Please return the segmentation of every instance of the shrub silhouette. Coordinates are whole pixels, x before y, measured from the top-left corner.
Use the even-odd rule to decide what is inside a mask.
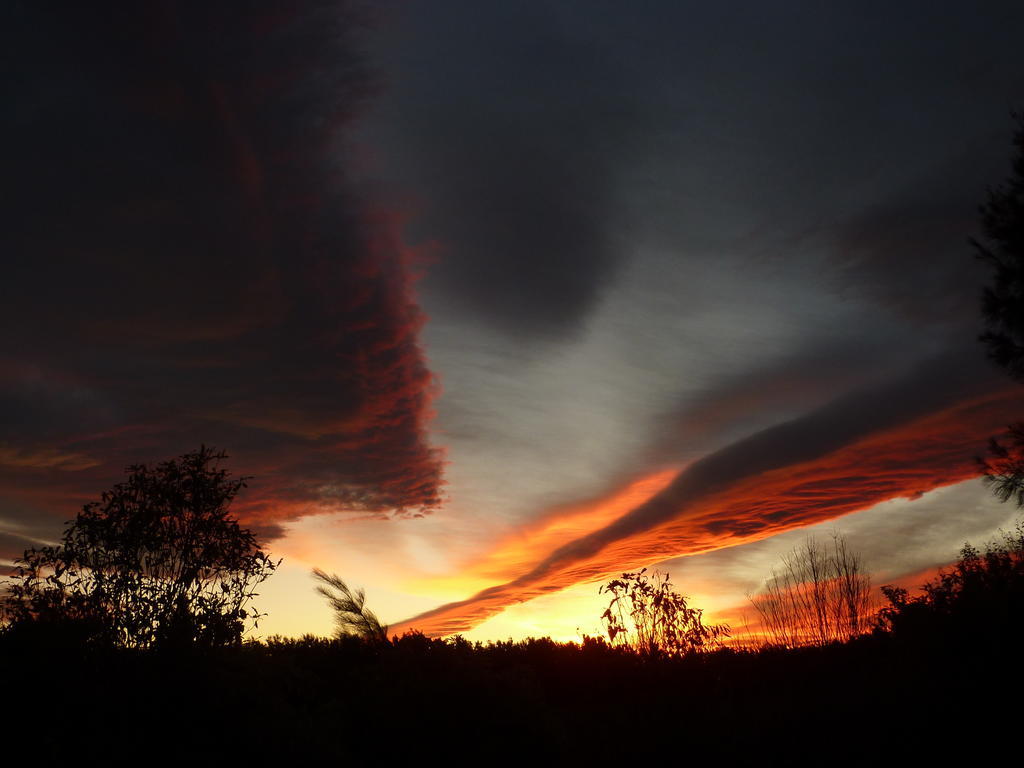
[[[646,568],[638,572],[628,572],[602,586],[598,593],[609,593],[612,598],[602,617],[611,646],[624,647],[644,656],[685,656],[696,652],[720,648],[729,631],[728,625],[705,625],[702,620],[702,609],[689,608],[685,597],[673,591],[668,574],[655,572],[652,577],[645,576]]]
[[[894,636],[929,643],[942,639],[957,643],[1016,643],[1024,626],[1024,520],[1018,522],[1013,532],[1003,533],[1001,539],[990,543],[982,551],[968,543],[961,550],[958,561],[948,568],[941,570],[936,578],[924,585],[922,595],[912,596],[905,589],[888,585],[881,589],[890,604],[879,612],[879,629],[890,631]]]
[[[100,502],[87,503],[74,521],[70,523],[59,545],[27,550],[18,561],[5,604],[13,632],[38,632],[50,628],[73,632],[83,640],[135,648],[196,643],[211,647],[238,644],[248,623],[254,627],[260,615],[249,606],[255,587],[269,577],[278,566],[257,546],[254,534],[240,527],[229,514],[229,505],[246,482],[244,478],[233,479],[218,465],[227,455],[205,447],[155,466],[135,465],[128,468],[129,478],[103,494]]]
[[[773,570],[761,593],[749,598],[760,617],[767,643],[790,648],[808,645],[826,645],[833,642],[844,642],[869,631],[873,625],[874,607],[870,576],[863,572],[861,558],[850,550],[844,538],[835,532],[831,548],[810,537],[783,557],[780,571]]]

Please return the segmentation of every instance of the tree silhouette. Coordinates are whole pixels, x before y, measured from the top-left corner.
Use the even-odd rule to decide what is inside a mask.
[[[704,625],[702,618],[702,610],[689,607],[685,597],[673,591],[668,574],[654,573],[652,578],[645,575],[646,568],[638,572],[625,573],[601,587],[598,593],[610,593],[612,598],[602,617],[611,645],[628,648],[643,656],[681,656],[721,647],[723,639],[729,636],[728,625]]]
[[[212,647],[239,643],[246,628],[261,616],[248,606],[255,590],[278,566],[257,545],[254,534],[244,529],[228,514],[231,502],[246,483],[244,478],[233,479],[218,464],[227,454],[206,447],[154,466],[135,465],[128,468],[129,478],[103,494],[100,502],[87,503],[65,532],[61,545],[26,550],[18,562],[5,604],[14,631],[55,625],[86,640],[136,648],[196,643]]]
[[[1024,422],[1017,422],[1009,426],[1001,439],[991,438],[989,442],[988,457],[978,461],[986,482],[997,497],[1003,502],[1013,499],[1017,507],[1024,507]]]
[[[1016,153],[1012,161],[1012,173],[1002,184],[989,190],[987,200],[980,208],[981,222],[984,233],[984,243],[972,238],[971,243],[976,251],[976,256],[991,266],[993,272],[991,284],[983,290],[982,309],[986,330],[980,337],[991,359],[1003,368],[1015,379],[1024,383],[1024,115],[1014,115],[1018,125],[1013,141]]]
[[[1015,148],[1011,175],[1002,184],[988,192],[988,199],[980,208],[984,242],[971,239],[977,257],[992,267],[992,283],[983,290],[982,312],[986,328],[980,339],[986,347],[989,357],[1017,381],[1024,383],[1024,115],[1014,115],[1018,125],[1013,141]],[[1014,499],[1018,507],[1024,507],[1024,421],[1010,425],[1001,439],[991,438],[988,458],[978,460],[986,481],[1002,501]]]
[[[782,558],[781,570],[774,570],[760,593],[749,598],[760,617],[767,641],[774,646],[789,647],[845,642],[871,629],[875,611],[870,578],[863,570],[860,556],[850,550],[843,536],[834,532],[831,548],[810,537]]]

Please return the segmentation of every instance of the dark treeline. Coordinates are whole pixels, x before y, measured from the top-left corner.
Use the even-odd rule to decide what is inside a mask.
[[[225,758],[276,752],[312,759],[364,759],[389,755],[487,763],[499,755],[565,760],[634,760],[640,757],[705,758],[729,764],[861,764],[881,756],[918,761],[926,756],[988,755],[1016,731],[1020,714],[1014,693],[1023,681],[1016,654],[939,643],[909,646],[872,636],[843,646],[753,653],[721,652],[684,659],[647,660],[591,641],[581,647],[544,640],[476,645],[460,640],[440,641],[413,635],[376,647],[357,640],[301,639],[189,655],[47,647],[3,649],[9,737],[46,723],[49,736],[31,749],[43,761],[123,754],[192,753]]]
[[[748,652],[728,649],[679,657],[637,654],[590,637],[581,644],[559,644],[548,639],[476,644],[459,637],[443,640],[410,634],[382,642],[353,637],[278,639],[219,648],[130,649],[82,644],[52,627],[0,635],[9,739],[43,723],[50,735],[31,746],[41,763],[89,756],[202,755],[204,760],[247,759],[282,753],[291,759],[348,760],[411,758],[424,762],[491,763],[499,757],[604,764],[655,758],[736,765],[821,765],[882,763],[941,764],[996,755],[1018,728],[1019,710],[1015,695],[1024,679],[1019,660],[1024,572],[1019,552],[986,576],[986,554],[964,558],[920,598],[891,603],[888,627],[839,645]]]

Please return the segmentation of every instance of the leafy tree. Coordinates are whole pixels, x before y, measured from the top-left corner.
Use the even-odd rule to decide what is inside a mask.
[[[611,646],[624,647],[644,656],[681,656],[720,647],[730,631],[727,625],[704,625],[702,618],[702,610],[689,607],[685,597],[673,591],[669,575],[655,572],[652,577],[646,576],[646,568],[638,572],[623,573],[620,578],[612,580],[600,588],[599,593],[607,593],[613,596],[602,616]]]
[[[88,503],[68,527],[59,545],[27,550],[18,561],[5,604],[14,631],[57,625],[87,640],[135,648],[196,643],[209,646],[238,644],[249,622],[254,627],[260,615],[249,606],[256,586],[268,578],[279,565],[257,546],[255,535],[242,527],[229,514],[230,503],[246,484],[246,478],[233,479],[218,465],[227,455],[206,447],[154,466],[135,465],[128,468],[128,479],[102,494],[101,501]]]
[[[374,613],[366,607],[365,593],[363,589],[352,590],[342,579],[335,574],[330,575],[316,567],[313,571],[313,576],[322,583],[317,587],[317,592],[326,598],[335,614],[336,632],[337,637],[356,636],[370,641],[379,642],[387,641],[388,627],[380,622]]]
[[[810,537],[782,558],[781,568],[773,571],[761,592],[749,598],[760,617],[763,631],[769,644],[787,647],[845,642],[872,629],[875,608],[870,577],[863,569],[860,556],[852,551],[840,534],[834,532],[831,548]]]

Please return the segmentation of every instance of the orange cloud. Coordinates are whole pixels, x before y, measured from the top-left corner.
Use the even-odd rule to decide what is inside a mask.
[[[668,468],[637,479],[603,498],[554,508],[524,528],[500,542],[494,549],[478,561],[465,568],[460,578],[511,579],[549,552],[582,536],[604,527],[665,489],[679,471]]]
[[[79,471],[99,465],[100,461],[81,453],[62,451],[53,447],[30,448],[16,448],[9,445],[0,444],[0,464],[8,467],[47,469],[51,468],[69,471]]]
[[[955,561],[944,562],[921,569],[915,570],[909,573],[901,574],[884,581],[884,585],[889,585],[905,589],[912,594],[922,593],[924,585],[939,578],[944,570],[948,570],[956,562]]]
[[[413,628],[435,636],[463,632],[508,606],[582,582],[600,580],[614,573],[669,559],[751,542],[850,513],[892,498],[912,498],[930,490],[977,476],[975,459],[988,436],[1000,431],[1011,417],[1024,411],[1024,398],[1017,388],[959,397],[937,409],[906,418],[894,415],[897,409],[874,392],[849,402],[834,404],[793,422],[761,433],[701,460],[679,474],[659,492],[603,527],[559,547],[507,582],[486,589],[466,600],[449,604],[397,625],[398,632]],[[536,552],[550,539],[551,521],[537,530],[537,548],[521,542],[519,550]],[[501,546],[488,560],[502,561],[509,549]],[[824,438],[814,430],[832,431]],[[809,446],[793,445],[807,439]]]

